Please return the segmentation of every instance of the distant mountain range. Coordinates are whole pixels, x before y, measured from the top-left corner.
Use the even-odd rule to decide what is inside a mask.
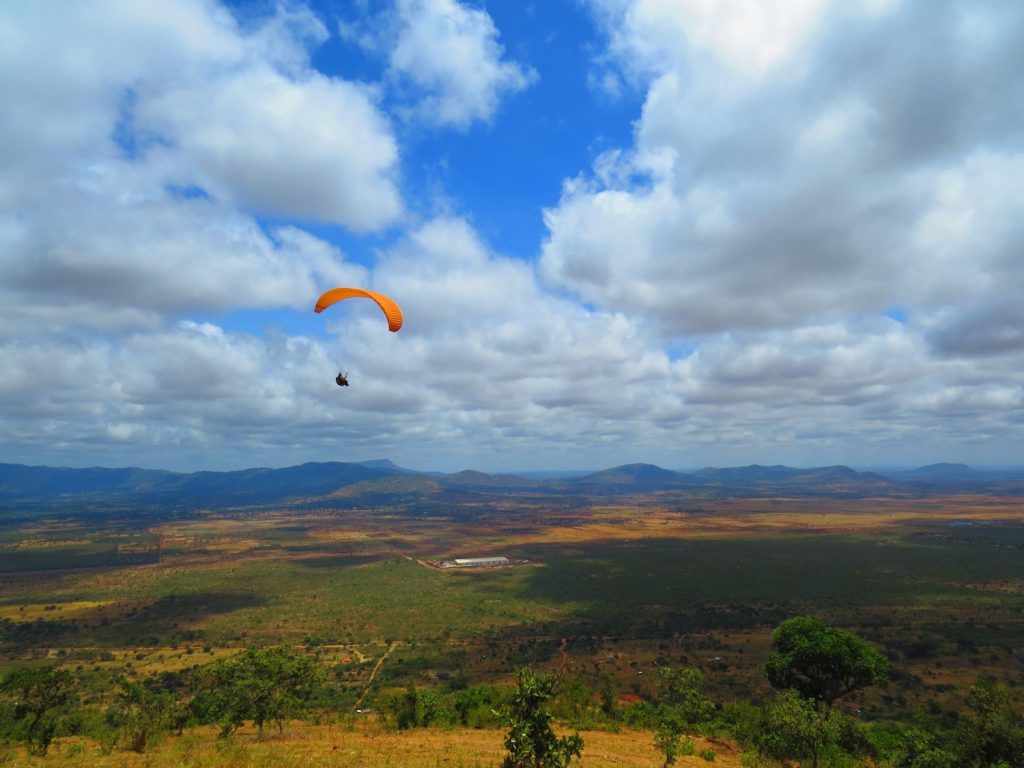
[[[396,465],[386,458],[371,461],[310,463],[280,469],[260,468],[220,472],[207,471],[188,473],[130,468],[94,468],[82,469],[0,464],[0,504],[24,506],[34,503],[88,502],[169,504],[220,507],[283,503],[326,504],[344,500],[429,498],[451,493],[492,495],[506,493],[574,496],[669,491],[738,495],[863,496],[910,495],[951,490],[1024,493],[1024,472],[983,472],[962,464],[937,464],[885,474],[858,471],[842,465],[803,469],[777,465],[702,469],[691,472],[674,471],[649,464],[629,464],[587,474],[532,477],[509,474],[490,474],[468,469],[454,474],[416,472]]]

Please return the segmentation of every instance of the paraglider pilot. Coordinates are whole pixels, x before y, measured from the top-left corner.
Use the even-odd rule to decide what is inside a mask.
[[[346,287],[341,287],[328,290],[319,297],[313,311],[318,313],[337,302],[347,299],[357,297],[369,298],[375,302],[385,314],[388,322],[388,330],[395,333],[402,327],[403,319],[401,310],[395,302],[385,295],[358,288]],[[346,373],[339,372],[335,379],[338,386],[350,386]]]

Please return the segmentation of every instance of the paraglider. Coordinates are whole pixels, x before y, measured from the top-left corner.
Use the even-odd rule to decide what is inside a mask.
[[[358,288],[344,287],[330,289],[322,294],[317,301],[314,312],[318,313],[337,302],[345,299],[358,297],[372,299],[384,313],[388,322],[388,327],[391,332],[396,332],[402,327],[403,321],[402,311],[394,301],[383,294]],[[335,380],[338,386],[349,386],[348,374],[339,372]]]
[[[396,332],[402,327],[403,319],[401,310],[393,300],[382,294],[358,288],[338,287],[327,291],[321,295],[317,301],[314,311],[318,313],[337,302],[348,298],[359,297],[368,298],[375,301],[384,313],[388,321],[388,327],[391,332]]]

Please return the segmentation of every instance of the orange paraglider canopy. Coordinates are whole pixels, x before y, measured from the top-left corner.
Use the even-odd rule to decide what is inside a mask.
[[[320,296],[315,307],[315,312],[319,313],[336,302],[346,299],[356,297],[368,298],[376,302],[387,317],[389,331],[394,332],[399,330],[403,323],[403,316],[401,310],[393,300],[382,294],[358,288],[344,287],[338,287],[327,291]]]

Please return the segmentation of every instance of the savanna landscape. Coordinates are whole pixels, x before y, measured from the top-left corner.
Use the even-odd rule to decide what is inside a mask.
[[[666,670],[694,670],[712,710],[679,728],[695,749],[676,760],[733,764],[774,764],[757,736],[776,693],[765,673],[776,627],[791,617],[811,616],[861,637],[889,661],[887,683],[859,686],[835,702],[861,741],[822,746],[835,764],[918,765],[900,760],[904,730],[914,728],[945,745],[970,718],[967,700],[979,684],[1019,702],[1019,651],[1024,631],[1022,496],[1005,487],[979,488],[890,486],[885,494],[833,487],[747,488],[680,488],[635,468],[622,468],[614,486],[604,476],[573,486],[475,478],[473,487],[415,490],[410,474],[358,481],[315,499],[181,511],[163,520],[152,500],[133,507],[83,495],[82,506],[8,504],[0,544],[0,669],[48,666],[73,674],[76,704],[55,709],[53,739],[45,757],[11,744],[14,764],[177,765],[499,765],[503,757],[501,708],[522,667],[558,681],[550,705],[559,732],[583,734],[581,765],[662,765],[667,756],[655,746]],[[201,672],[251,649],[285,648],[321,671],[281,725],[258,735],[245,717],[227,739],[218,737],[216,715],[197,707]],[[170,693],[179,720],[166,719],[132,749],[128,725],[114,717],[124,681]],[[501,567],[441,568],[443,561],[484,556],[508,557]]]
[[[0,768],[1024,768],[1024,0],[0,0]]]

